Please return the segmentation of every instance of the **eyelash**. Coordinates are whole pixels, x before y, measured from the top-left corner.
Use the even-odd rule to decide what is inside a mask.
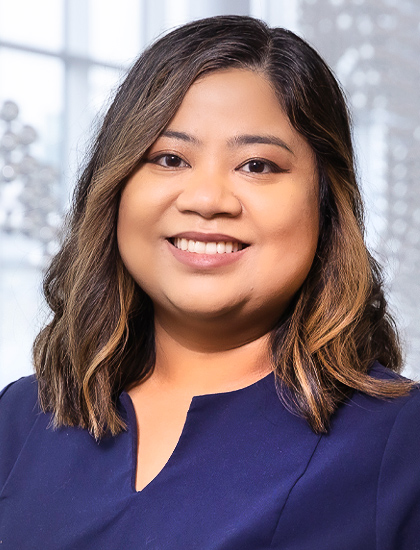
[[[252,163],[259,163],[264,165],[270,170],[261,172],[255,171],[257,172],[252,172],[249,170],[244,170],[246,173],[255,174],[280,173],[287,172],[287,170],[281,169],[278,165],[271,161],[261,158],[254,158],[248,160],[237,168],[237,170],[242,169],[246,166]]]
[[[161,166],[165,168],[180,169],[180,168],[191,167],[188,163],[178,155],[173,154],[169,153],[165,153],[146,159],[146,163],[147,162]],[[253,172],[250,170],[244,170],[244,172],[251,174],[283,173],[289,170],[282,169],[276,164],[272,162],[265,159],[259,158],[253,158],[248,160],[239,166],[234,170],[239,170],[252,163],[260,163],[264,165],[264,168],[262,172]],[[184,164],[184,166],[168,166],[167,164],[163,164],[162,160],[170,158],[169,157]],[[268,171],[264,169],[268,166]]]
[[[160,154],[154,157],[148,158],[147,157],[146,162],[154,164],[156,164],[165,168],[172,168],[174,169],[188,167],[190,166],[187,162],[178,155],[173,154],[169,153],[163,153],[165,154]],[[186,165],[184,166],[174,166],[176,167],[164,165],[159,161],[161,161],[166,158],[171,157],[180,161]]]

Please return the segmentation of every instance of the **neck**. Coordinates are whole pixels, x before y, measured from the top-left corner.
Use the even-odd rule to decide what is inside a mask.
[[[155,324],[156,362],[152,377],[158,383],[190,395],[198,395],[236,390],[251,384],[262,378],[272,370],[268,345],[269,333],[249,339],[242,339],[231,337],[229,346],[227,337],[223,341],[223,345],[219,342],[219,346],[204,343],[204,337],[187,339],[167,330],[156,320]],[[209,341],[213,340],[209,334]]]

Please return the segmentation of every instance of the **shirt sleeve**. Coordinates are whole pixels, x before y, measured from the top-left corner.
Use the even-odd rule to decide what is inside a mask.
[[[402,408],[397,416],[388,438],[383,457],[379,477],[377,499],[377,548],[383,550],[420,550],[420,391],[415,390],[410,398]]]

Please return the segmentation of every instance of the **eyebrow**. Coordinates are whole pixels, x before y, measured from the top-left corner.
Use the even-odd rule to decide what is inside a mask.
[[[292,150],[283,140],[276,136],[268,134],[257,135],[251,134],[244,134],[236,136],[228,140],[228,146],[233,147],[254,144],[265,144],[278,146],[284,149],[293,155],[295,154]],[[180,140],[197,145],[201,144],[201,141],[187,133],[168,129],[163,132],[161,136]]]
[[[197,144],[197,145],[201,143],[198,139],[186,133],[172,130],[165,130],[161,135],[162,137],[166,137],[180,140],[195,144]]]
[[[259,135],[250,135],[246,134],[233,137],[227,142],[231,146],[239,146],[253,144],[266,144],[279,146],[294,155],[294,153],[290,147],[281,139],[276,136],[271,135],[267,134]]]

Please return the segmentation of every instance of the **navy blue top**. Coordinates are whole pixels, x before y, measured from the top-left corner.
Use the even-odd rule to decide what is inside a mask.
[[[278,399],[272,374],[251,386],[232,392],[194,397],[178,444],[163,470],[140,492],[135,491],[137,436],[135,413],[129,396],[123,392],[119,402],[120,411],[127,421],[127,431],[97,443],[85,430],[78,428],[51,429],[51,415],[40,412],[37,403],[37,384],[34,377],[27,377],[8,386],[0,398],[0,549],[5,550],[108,550],[256,550],[269,549],[302,550],[420,550],[420,390],[414,390],[410,396],[386,401],[357,393],[336,412],[328,435],[315,435],[303,420],[287,411]],[[396,376],[376,365],[372,373],[380,377]]]

